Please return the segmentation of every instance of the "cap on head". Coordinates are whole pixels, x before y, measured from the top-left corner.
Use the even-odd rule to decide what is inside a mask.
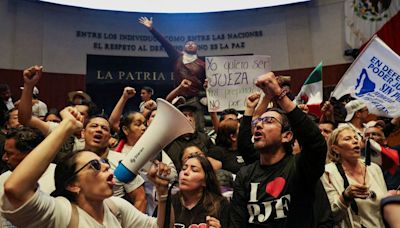
[[[171,101],[172,105],[176,106],[176,107],[178,106],[186,103],[186,99],[182,96],[178,96],[176,97]]]
[[[76,97],[80,97],[81,99],[89,102],[91,101],[91,97],[86,93],[82,91],[73,91],[68,93],[68,101],[73,102]]]
[[[378,127],[383,129],[385,126],[385,122],[382,120],[373,120],[371,121],[370,121],[366,124],[365,125],[366,128],[374,127]]]
[[[349,102],[345,105],[345,106],[347,114],[345,120],[347,122],[349,122],[353,117],[355,113],[356,112],[366,107],[365,103],[360,100],[353,100]]]

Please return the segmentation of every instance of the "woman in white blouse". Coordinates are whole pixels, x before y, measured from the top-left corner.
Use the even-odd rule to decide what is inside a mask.
[[[351,127],[344,126],[334,130],[328,140],[328,159],[330,162],[325,167],[325,172],[321,179],[328,196],[331,206],[335,222],[337,227],[384,227],[379,206],[380,200],[386,195],[387,191],[382,172],[379,166],[373,163],[367,167],[360,158],[361,146],[361,142],[357,134]]]
[[[74,132],[82,128],[82,118],[80,114],[75,108],[68,107],[61,112],[63,120],[58,127],[21,162],[4,185],[4,194],[0,199],[1,214],[18,227],[71,227],[70,223],[77,218],[79,227],[163,227],[165,214],[165,200],[158,200],[159,213],[157,218],[150,217],[140,212],[129,203],[121,198],[112,197],[112,188],[115,182],[106,161],[91,151],[82,151],[75,153],[64,160],[58,165],[62,168],[56,168],[55,177],[64,179],[57,181],[55,195],[59,197],[53,197],[43,193],[37,189],[37,181],[51,162],[64,141]],[[158,175],[167,175],[170,171],[164,164],[160,163],[157,170],[154,165],[148,177],[155,183],[158,194],[162,196],[167,194],[168,181],[158,177]],[[117,214],[113,208],[117,208]]]

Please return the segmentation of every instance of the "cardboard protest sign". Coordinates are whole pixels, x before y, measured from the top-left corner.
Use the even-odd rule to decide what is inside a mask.
[[[208,112],[218,112],[228,108],[233,108],[237,110],[244,110],[246,97],[250,94],[259,90],[254,84],[257,77],[271,71],[271,57],[262,55],[250,55],[246,56],[236,56],[214,57],[206,57],[206,74],[208,81],[207,95],[208,103]]]

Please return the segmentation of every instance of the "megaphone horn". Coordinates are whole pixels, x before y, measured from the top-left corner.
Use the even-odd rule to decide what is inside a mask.
[[[194,128],[183,114],[178,109],[168,102],[163,99],[157,98],[157,114],[148,128],[130,151],[125,159],[121,161],[114,171],[114,176],[120,181],[127,183],[133,180],[136,176],[139,170],[151,159],[166,146],[181,135],[194,132]]]

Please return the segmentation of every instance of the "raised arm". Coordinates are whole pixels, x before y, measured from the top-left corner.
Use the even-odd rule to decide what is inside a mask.
[[[272,99],[272,98],[266,95],[264,95],[261,101],[258,105],[253,115],[253,119],[260,117],[267,109]]]
[[[260,93],[256,92],[251,94],[247,97],[246,102],[245,111],[239,127],[238,140],[238,152],[243,158],[246,164],[250,164],[254,162],[259,159],[259,153],[254,149],[254,145],[251,139],[252,137],[251,124],[253,117],[254,112],[256,107],[259,102],[260,97]]]
[[[169,166],[156,160],[154,160],[153,164],[148,171],[148,179],[154,184],[158,197],[157,222],[159,227],[164,227],[165,220],[166,214],[166,208],[167,206],[171,207],[170,222],[168,227],[174,227],[174,212],[173,208],[171,204],[167,205],[168,188],[169,180],[165,178],[169,176],[171,171]]]
[[[153,100],[149,100],[145,102],[143,111],[142,113],[144,117],[147,117],[149,113],[153,110],[157,108],[157,103]]]
[[[321,134],[317,126],[306,114],[296,107],[295,103],[286,96],[287,91],[282,89],[279,84],[276,76],[271,72],[259,77],[256,83],[264,92],[275,99],[282,110],[286,112],[294,134],[302,149],[299,160],[299,165],[298,169],[305,178],[314,181],[318,180],[322,174],[323,174],[327,149],[326,142],[324,138]]]
[[[325,101],[321,109],[321,112],[322,114],[320,118],[320,122],[328,121],[332,121],[330,122],[335,123],[334,110],[333,106],[329,101]]]
[[[287,113],[288,113],[295,109],[296,105],[286,96],[287,91],[282,89],[280,85],[279,84],[278,79],[274,74],[273,72],[269,72],[269,73],[262,75],[258,78],[255,85],[262,89],[265,95],[272,98],[276,98],[278,104],[281,108],[281,109]]]
[[[83,126],[82,122],[83,118],[77,109],[70,107],[66,107],[61,113],[63,119],[59,126],[34,149],[22,161],[12,173],[4,185],[4,192],[9,201],[15,208],[19,207],[29,200],[33,196],[36,189],[38,180],[46,170],[60,148],[67,138],[72,135],[76,131],[81,130]]]
[[[111,125],[114,131],[118,131],[119,129],[119,124],[122,113],[127,101],[134,96],[135,96],[136,92],[134,88],[130,87],[125,87],[123,91],[123,93],[115,106],[109,118],[110,125]]]
[[[191,81],[187,79],[183,79],[180,84],[179,86],[174,89],[167,95],[166,99],[168,102],[172,102],[173,99],[178,96],[185,93],[190,87],[192,83]]]
[[[153,26],[153,22],[152,18],[148,19],[147,17],[140,17],[138,20],[138,22],[147,28],[158,41],[159,41],[166,51],[169,57],[173,59],[177,59],[181,54],[173,45],[156,30],[155,30]]]
[[[40,79],[42,75],[42,71],[43,67],[41,66],[35,65],[23,71],[24,88],[22,91],[20,102],[18,108],[18,118],[19,122],[23,125],[32,127],[37,128],[46,136],[49,132],[49,127],[47,123],[39,118],[32,116],[32,95],[34,87]]]

